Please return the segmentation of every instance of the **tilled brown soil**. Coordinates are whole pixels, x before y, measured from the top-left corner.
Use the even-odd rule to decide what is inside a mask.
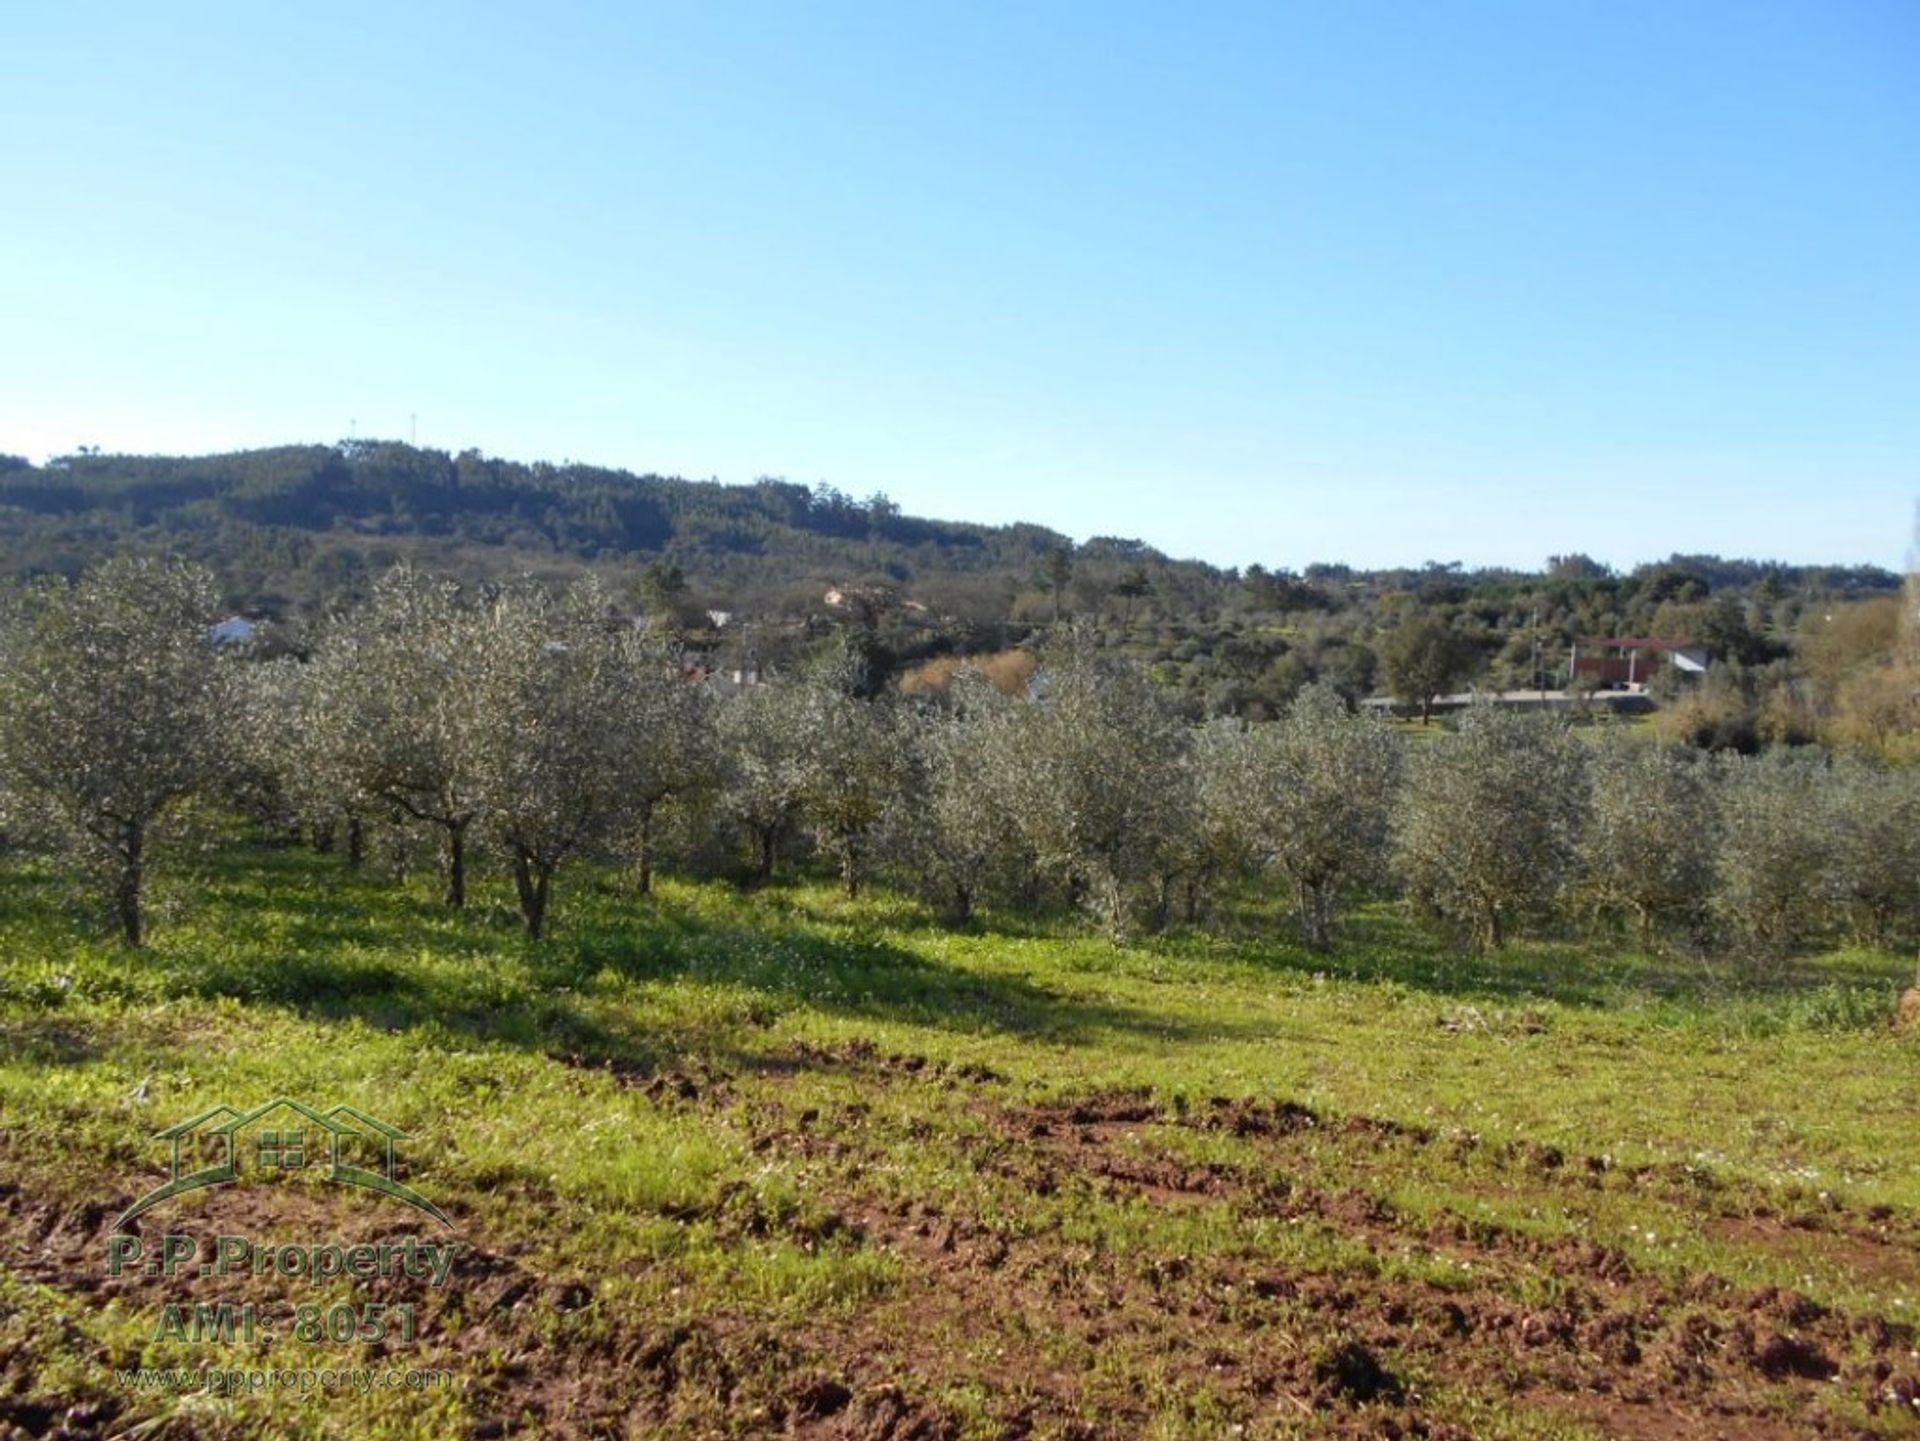
[[[1362,1240],[1380,1257],[1413,1251],[1464,1261],[1459,1280],[1446,1285],[1334,1275],[1300,1275],[1254,1263],[1149,1264],[1137,1278],[1118,1268],[1111,1286],[1149,1309],[1170,1300],[1212,1334],[1251,1397],[1280,1392],[1321,1405],[1392,1399],[1394,1410],[1346,1418],[1360,1435],[1449,1435],[1458,1430],[1429,1412],[1417,1388],[1395,1379],[1406,1371],[1488,1395],[1524,1398],[1621,1434],[1644,1436],[1848,1435],[1860,1429],[1825,1403],[1845,1393],[1868,1415],[1910,1413],[1920,1389],[1913,1328],[1875,1315],[1848,1315],[1781,1288],[1744,1289],[1710,1273],[1677,1277],[1644,1270],[1619,1251],[1574,1236],[1546,1239],[1457,1214],[1415,1222],[1363,1189],[1326,1190],[1287,1179],[1286,1144],[1312,1132],[1340,1147],[1411,1135],[1421,1145],[1435,1138],[1362,1117],[1330,1125],[1302,1107],[1217,1100],[1194,1116],[1166,1116],[1146,1098],[1121,1094],[1008,1115],[1005,1122],[1032,1144],[1015,1160],[1044,1187],[1086,1176],[1107,1196],[1134,1194],[1159,1205],[1229,1200],[1241,1214],[1304,1221]],[[1246,1170],[1149,1159],[1128,1143],[1146,1129],[1166,1125],[1222,1128],[1271,1141],[1272,1164]],[[1910,1276],[1912,1225],[1833,1211],[1823,1229],[1851,1252]],[[1596,1170],[1514,1147],[1514,1157],[1583,1188]],[[1515,1299],[1530,1290],[1554,1292],[1553,1299],[1530,1303]],[[1330,1364],[1327,1344],[1345,1361],[1364,1354],[1364,1364]],[[1270,1305],[1251,1306],[1229,1299],[1247,1293]],[[1302,1337],[1337,1338],[1330,1343],[1299,1345]]]
[[[1809,1247],[1865,1282],[1910,1285],[1920,1253],[1920,1217],[1708,1179],[1686,1167],[1630,1169],[1525,1143],[1489,1143],[1376,1118],[1323,1116],[1295,1103],[1218,1098],[1182,1106],[1130,1091],[1033,1106],[995,1073],[855,1046],[795,1048],[792,1065],[880,1087],[933,1087],[966,1126],[945,1127],[863,1103],[785,1106],[779,1069],[619,1074],[662,1107],[727,1114],[763,1156],[803,1166],[823,1206],[800,1218],[764,1214],[746,1187],[728,1189],[696,1221],[718,1233],[881,1251],[897,1259],[900,1279],[869,1304],[798,1318],[720,1307],[668,1318],[613,1300],[609,1276],[545,1274],[532,1240],[491,1237],[474,1214],[455,1211],[464,1250],[444,1290],[406,1279],[364,1284],[360,1299],[416,1302],[424,1339],[405,1364],[450,1366],[466,1377],[470,1436],[785,1435],[872,1441],[994,1436],[1125,1437],[1168,1426],[1194,1434],[1470,1438],[1503,1413],[1631,1438],[1790,1438],[1920,1434],[1920,1342],[1906,1319],[1835,1309],[1789,1289],[1746,1287],[1718,1274],[1661,1269],[1547,1222],[1527,1233],[1447,1208],[1411,1216],[1356,1178],[1459,1164],[1465,1192],[1511,1180],[1550,1202],[1623,1187],[1687,1209],[1704,1229],[1741,1245]],[[13,1186],[0,1188],[0,1259],[9,1271],[72,1297],[76,1312],[114,1300],[143,1309],[173,1298],[178,1284],[133,1273],[110,1279],[101,1264],[114,1205],[58,1209]],[[205,1419],[174,1418],[122,1393],[77,1390],[42,1377],[34,1344],[0,1345],[0,1436],[108,1437],[155,1419],[145,1436],[219,1435]],[[204,1194],[194,1224],[207,1231],[324,1235],[348,1244],[395,1238],[413,1228],[325,1193],[238,1188]],[[914,1195],[881,1177],[895,1146],[937,1147],[956,1171],[979,1179],[966,1202]],[[1173,1249],[1111,1239],[1101,1221],[1139,1208],[1211,1224],[1228,1241]],[[1268,1255],[1230,1239],[1263,1226],[1299,1227],[1324,1245]],[[250,1278],[222,1296],[282,1305],[313,1297],[296,1283]],[[1183,1159],[1168,1141],[1192,1134],[1234,1138],[1233,1161]],[[560,1201],[521,1189],[515,1203],[567,1226]]]

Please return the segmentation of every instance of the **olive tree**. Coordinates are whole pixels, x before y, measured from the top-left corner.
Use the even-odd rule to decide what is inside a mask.
[[[1175,758],[1158,821],[1158,891],[1152,911],[1156,924],[1165,924],[1178,909],[1181,919],[1191,924],[1199,919],[1206,899],[1223,877],[1244,873],[1247,861],[1241,834],[1230,815],[1215,802],[1220,768],[1240,743],[1245,724],[1231,717],[1220,717],[1188,733]]]
[[[1839,917],[1859,942],[1882,945],[1913,936],[1920,927],[1920,772],[1910,767],[1891,767],[1852,757],[1836,757],[1830,778],[1834,853],[1829,885]]]
[[[493,649],[501,634],[488,607],[465,598],[457,585],[400,566],[377,580],[367,606],[335,621],[311,665],[309,711],[314,763],[341,777],[354,794],[385,804],[401,815],[441,833],[449,906],[465,903],[469,838],[488,800],[492,731],[498,724],[498,659]]]
[[[1591,758],[1591,812],[1579,844],[1578,905],[1591,913],[1622,918],[1633,925],[1643,946],[1652,945],[1663,928],[1695,924],[1703,918],[1713,888],[1717,817],[1709,773],[1695,751],[1620,738],[1596,747]]]
[[[290,793],[299,780],[298,767],[292,764],[299,724],[298,701],[302,664],[291,656],[240,666],[233,670],[230,694],[231,709],[223,727],[228,751],[222,779],[226,796],[238,809],[269,824],[295,829],[306,821],[306,808],[296,803]]]
[[[227,726],[230,787],[252,811],[280,824],[309,831],[319,849],[330,849],[336,833],[344,828],[347,863],[356,867],[364,857],[366,823],[372,804],[342,765],[336,748],[327,745],[330,732],[323,713],[325,670],[290,655],[237,667]]]
[[[491,674],[491,724],[484,729],[482,809],[487,829],[507,851],[527,935],[538,941],[546,932],[554,877],[563,863],[585,850],[607,845],[629,830],[637,802],[628,761],[645,747],[632,732],[641,715],[628,703],[636,674],[651,662],[640,636],[608,624],[606,597],[598,583],[588,578],[559,600],[531,587],[509,591],[485,607],[480,634]]]
[[[154,828],[183,798],[209,781],[219,765],[220,718],[226,713],[227,668],[207,638],[218,600],[210,574],[198,566],[115,558],[70,584],[56,579],[37,586],[26,597],[6,633],[0,664],[0,764],[17,799],[53,820],[57,834],[77,857],[105,875],[123,941],[137,947],[143,940],[143,895]]]
[[[773,876],[781,847],[797,820],[808,783],[801,696],[795,684],[777,678],[748,688],[719,705],[716,726],[723,769],[721,805],[725,815],[747,833],[754,850],[754,876],[763,883]]]
[[[1502,947],[1518,920],[1546,909],[1574,873],[1579,834],[1589,806],[1585,748],[1551,717],[1480,704],[1463,714],[1456,733],[1439,737],[1412,755],[1394,821],[1396,869],[1417,907],[1463,928],[1476,947]]]
[[[1301,938],[1311,949],[1330,947],[1339,903],[1384,878],[1395,796],[1401,771],[1400,744],[1386,725],[1372,716],[1350,713],[1337,690],[1318,684],[1302,690],[1279,720],[1245,730],[1210,768],[1210,808],[1221,811],[1252,867],[1281,877],[1293,892]]]
[[[651,894],[661,818],[664,807],[713,790],[721,771],[711,692],[689,681],[675,648],[650,632],[626,636],[621,647],[621,663],[625,679],[625,696],[614,734],[624,747],[620,763],[628,809],[627,834],[621,839],[633,859],[636,887],[641,895]]]
[[[1183,813],[1167,803],[1178,790],[1185,733],[1139,667],[1096,651],[1087,635],[1079,634],[1049,660],[1036,702],[1023,710],[1008,767],[1009,797],[1022,832],[1041,868],[1063,879],[1117,942],[1126,939],[1151,886],[1163,876],[1173,826]]]
[[[884,828],[900,860],[912,869],[922,888],[956,925],[971,919],[983,891],[1029,858],[1014,817],[1007,779],[1022,702],[1011,700],[980,670],[968,666],[957,672],[941,703],[928,702],[907,713],[902,722],[906,737],[907,779],[894,796]]]
[[[1184,759],[1192,774],[1191,789],[1195,811],[1192,825],[1215,868],[1226,873],[1250,874],[1259,870],[1260,824],[1264,811],[1262,783],[1266,776],[1256,755],[1255,725],[1235,716],[1216,716],[1194,730]]]
[[[787,715],[800,744],[797,801],[821,849],[836,859],[847,895],[857,895],[863,879],[871,839],[908,774],[905,734],[885,701],[863,699],[865,672],[863,661],[848,651],[818,661],[791,684]]]
[[[1751,758],[1729,753],[1716,758],[1716,795],[1721,822],[1712,910],[1727,938],[1754,960],[1770,960],[1816,933],[1829,913],[1838,837],[1827,768],[1819,756],[1776,749]]]

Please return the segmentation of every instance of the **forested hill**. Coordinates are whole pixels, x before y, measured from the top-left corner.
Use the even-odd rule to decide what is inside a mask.
[[[1038,560],[1068,538],[1033,525],[988,526],[914,518],[880,495],[862,501],[831,489],[773,480],[731,486],[575,464],[517,463],[468,451],[457,455],[393,442],[364,441],[190,457],[77,454],[37,467],[15,457],[0,457],[0,529],[10,573],[78,569],[108,549],[132,545],[190,555],[213,564],[240,603],[300,605],[355,585],[356,574],[412,553],[466,574],[572,570],[584,563],[616,569],[663,558],[678,564],[697,590],[739,605],[782,585],[876,574],[901,582],[934,575],[1030,574]],[[1141,559],[1166,561],[1141,547]]]
[[[188,457],[73,454],[38,465],[0,454],[0,529],[7,575],[78,569],[112,547],[156,548],[203,558],[244,593],[250,572],[270,576],[278,589],[325,591],[362,565],[418,549],[487,573],[503,569],[570,570],[582,563],[620,567],[670,558],[702,589],[725,593],[731,583],[853,581],[865,572],[903,583],[949,575],[1002,575],[1028,586],[1057,548],[1088,562],[1183,570],[1216,581],[1237,577],[1197,562],[1175,562],[1140,541],[1100,538],[1075,548],[1067,536],[1033,524],[986,525],[909,517],[882,494],[860,500],[831,488],[770,479],[734,486],[571,463],[527,463],[370,440]],[[1874,566],[1801,567],[1706,556],[1674,556],[1705,589],[1716,592],[1769,582],[1792,590],[1877,591],[1898,585],[1898,576]],[[1523,579],[1525,574],[1433,565],[1412,571],[1363,572],[1331,563],[1308,568],[1307,580],[1337,589],[1367,582],[1408,590]],[[1605,573],[1583,557],[1569,557],[1566,578],[1581,579]]]

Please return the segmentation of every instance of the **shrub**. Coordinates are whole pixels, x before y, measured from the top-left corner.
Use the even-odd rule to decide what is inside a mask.
[[[1464,714],[1457,733],[1437,740],[1414,757],[1395,817],[1396,868],[1417,908],[1463,928],[1475,946],[1501,947],[1517,922],[1546,909],[1574,873],[1579,833],[1589,807],[1585,749],[1558,721],[1541,714],[1517,712],[1481,704]]]
[[[1689,751],[1616,738],[1596,748],[1591,761],[1591,812],[1579,842],[1578,904],[1589,912],[1620,917],[1633,923],[1644,946],[1652,944],[1660,930],[1700,923],[1712,890],[1716,818],[1706,767]]]
[[[1836,817],[1827,783],[1830,778],[1822,757],[1778,749],[1753,758],[1728,754],[1715,759],[1720,832],[1711,909],[1725,936],[1752,960],[1770,960],[1817,934],[1829,912],[1832,868],[1838,856]]]
[[[220,722],[227,712],[228,672],[207,636],[217,601],[210,574],[199,567],[116,558],[71,584],[55,579],[33,589],[8,628],[0,661],[0,768],[18,805],[46,821],[66,853],[102,877],[126,944],[142,944],[149,850],[157,824],[184,799],[218,774]]]

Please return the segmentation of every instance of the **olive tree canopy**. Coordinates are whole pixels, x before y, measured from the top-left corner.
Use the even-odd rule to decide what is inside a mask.
[[[1713,887],[1717,816],[1707,767],[1693,752],[1622,737],[1596,747],[1591,758],[1592,807],[1580,839],[1577,899],[1588,911],[1630,919],[1643,945],[1652,945],[1662,929],[1695,924],[1703,918]]]
[[[1461,926],[1477,946],[1499,948],[1520,919],[1543,910],[1558,897],[1573,872],[1579,835],[1587,813],[1588,789],[1585,748],[1551,717],[1480,704],[1465,712],[1456,734],[1439,737],[1412,757],[1395,822],[1396,867],[1416,905]]]
[[[1000,692],[984,671],[969,665],[957,671],[943,701],[923,703],[901,719],[906,739],[907,781],[893,799],[885,827],[899,858],[913,870],[923,889],[955,923],[970,920],[983,892],[996,881],[1011,878],[1030,858],[1015,820],[1008,779],[1022,703]]]
[[[479,637],[486,648],[492,722],[481,731],[481,807],[487,829],[508,852],[526,932],[537,941],[546,933],[553,880],[561,864],[583,851],[607,846],[626,835],[638,804],[630,762],[644,748],[643,713],[629,703],[635,680],[653,661],[639,633],[609,621],[606,595],[598,583],[588,578],[559,600],[533,588],[516,589],[493,600],[485,609]]]
[[[1393,805],[1401,770],[1400,743],[1384,723],[1368,715],[1350,713],[1342,697],[1330,687],[1316,684],[1301,691],[1280,720],[1225,734],[1213,744],[1219,753],[1208,770],[1207,809],[1224,814],[1223,823],[1252,867],[1279,874],[1294,890],[1302,941],[1321,950],[1330,945],[1339,901],[1384,877]]]
[[[1048,659],[1036,702],[1022,711],[1007,775],[1009,799],[1022,832],[1042,868],[1064,879],[1101,921],[1111,938],[1124,940],[1150,888],[1164,877],[1170,851],[1168,825],[1190,814],[1190,808],[1167,805],[1183,784],[1181,757],[1189,738],[1143,672],[1075,638]]]
[[[1858,757],[1835,757],[1831,781],[1835,822],[1833,871],[1829,886],[1840,918],[1855,938],[1867,944],[1888,945],[1920,935],[1920,770],[1910,766],[1886,766]]]
[[[786,717],[800,743],[797,800],[821,848],[837,860],[847,895],[856,895],[864,878],[871,839],[908,775],[905,733],[887,701],[862,699],[866,679],[864,663],[849,651],[820,659],[793,682]]]
[[[1831,914],[1833,865],[1840,838],[1831,776],[1821,757],[1777,749],[1752,758],[1729,753],[1715,758],[1720,833],[1712,907],[1724,935],[1751,961],[1769,962],[1818,931]]]
[[[459,908],[466,899],[468,839],[487,802],[492,728],[499,724],[496,641],[500,638],[487,607],[464,598],[458,585],[400,566],[377,580],[369,604],[333,625],[307,676],[315,763],[340,776],[351,789],[441,833],[445,849],[448,904]]]
[[[52,819],[68,847],[107,876],[121,933],[130,946],[143,942],[142,904],[152,829],[168,810],[216,773],[227,673],[207,634],[219,600],[210,575],[199,566],[115,558],[74,582],[48,581],[31,590],[7,630],[0,666],[0,756],[9,788],[27,805]]]

